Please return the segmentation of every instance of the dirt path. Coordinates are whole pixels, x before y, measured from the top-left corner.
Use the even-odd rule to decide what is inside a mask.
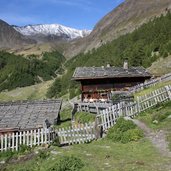
[[[134,119],[130,119],[128,120],[132,120],[138,127],[144,131],[145,137],[147,137],[158,150],[162,155],[167,157],[171,157],[171,153],[168,147],[168,142],[166,140],[166,133],[162,130],[161,130],[157,132],[156,132],[152,130],[148,127],[142,122],[138,120]],[[128,119],[127,117],[126,119]]]

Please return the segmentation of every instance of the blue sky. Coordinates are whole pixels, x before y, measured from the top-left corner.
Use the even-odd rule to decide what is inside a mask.
[[[75,28],[80,29],[92,29],[99,20],[106,14],[125,0],[0,0],[0,8],[1,6],[0,15],[0,19],[4,20],[10,24],[22,26],[22,25],[35,24],[49,24],[56,23]]]

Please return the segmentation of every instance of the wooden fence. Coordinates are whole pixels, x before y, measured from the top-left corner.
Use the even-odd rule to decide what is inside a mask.
[[[82,111],[90,113],[98,113],[103,110],[112,106],[112,103],[107,103],[103,102],[105,103],[97,102],[91,102],[87,103],[85,102],[82,102],[75,104],[77,107],[77,111],[81,112]]]
[[[125,102],[120,103],[100,112],[100,114],[96,116],[96,117],[100,119],[101,123],[100,125],[102,126],[104,131],[107,130],[114,125],[119,117],[123,116],[133,117],[146,110],[158,104],[159,103],[165,102],[171,100],[171,86],[169,85],[156,90],[146,95],[138,97],[137,100],[131,103],[123,103]]]
[[[72,144],[83,143],[89,142],[95,139],[96,137],[95,123],[91,123],[89,124],[81,124],[77,126],[73,126],[68,128],[62,128],[57,131],[58,132],[58,136],[59,138],[60,144],[70,144],[68,145]]]
[[[18,151],[21,145],[24,145],[32,147],[32,146],[46,144],[50,144],[56,136],[56,134],[54,130],[49,129],[45,129],[41,128],[43,129],[38,129],[26,131],[24,131],[13,133],[5,134],[0,135],[0,152],[10,150],[15,151],[13,150]]]
[[[142,83],[133,87],[132,87],[129,89],[130,93],[134,93],[142,90],[145,88],[151,87],[156,85],[157,84],[161,82],[171,81],[171,73],[164,75],[158,78],[150,80],[144,83]]]
[[[165,102],[171,100],[171,85],[169,85],[156,90],[146,95],[138,97],[136,101],[130,103],[122,102],[112,106],[100,112],[96,117],[96,123],[82,124],[77,125],[67,128],[62,128],[58,130],[46,129],[39,129],[27,131],[16,132],[16,133],[0,135],[0,151],[15,150],[17,151],[21,145],[26,145],[31,147],[35,145],[48,144],[52,142],[58,136],[60,144],[64,145],[65,144],[71,144],[84,143],[89,142],[100,137],[99,134],[99,127],[103,127],[103,131],[107,130],[113,126],[116,122],[118,118],[123,116],[133,117],[137,115],[141,112],[146,110],[154,106],[159,103]]]

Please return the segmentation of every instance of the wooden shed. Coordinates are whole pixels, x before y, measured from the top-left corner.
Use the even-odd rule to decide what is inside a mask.
[[[88,102],[95,101],[107,101],[110,97],[112,91],[126,91],[131,87],[141,83],[142,83],[146,82],[144,81],[151,78],[151,74],[147,72],[145,68],[140,66],[141,67],[132,67],[128,68],[128,63],[124,61],[124,66],[122,67],[112,67],[108,65],[109,66],[103,67],[105,66],[99,67],[80,67],[76,68],[74,73],[72,79],[81,83],[82,101]]]
[[[56,123],[60,120],[60,112],[62,101],[60,100],[41,100],[37,101],[26,101],[6,102],[1,102],[0,105],[0,134],[15,132],[24,130],[28,130],[46,127],[47,128],[51,125],[55,124]]]

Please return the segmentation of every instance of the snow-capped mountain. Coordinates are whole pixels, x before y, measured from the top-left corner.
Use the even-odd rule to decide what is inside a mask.
[[[79,30],[72,28],[57,24],[41,24],[39,25],[29,25],[20,27],[18,26],[13,26],[14,29],[22,34],[26,36],[34,36],[39,35],[39,37],[42,36],[49,36],[54,38],[55,37],[53,36],[58,37],[71,40],[78,38],[81,38],[86,36],[90,34],[91,31],[89,30]]]

